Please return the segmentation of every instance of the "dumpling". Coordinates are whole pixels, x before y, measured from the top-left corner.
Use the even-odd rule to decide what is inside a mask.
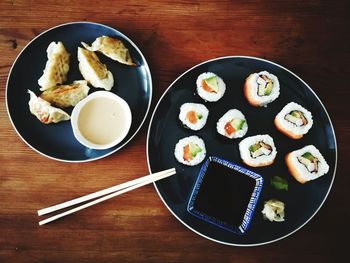
[[[79,69],[84,79],[88,81],[91,85],[97,88],[103,88],[109,91],[113,87],[114,83],[114,79],[112,73],[108,71],[106,65],[101,63],[99,59],[95,53],[86,49],[78,47],[78,53]]]
[[[67,79],[67,74],[69,70],[69,62],[70,54],[66,50],[62,42],[54,43],[56,42],[51,42],[47,49],[47,55],[48,59],[42,76],[39,78],[38,83],[41,87],[42,91],[54,86],[61,84]]]
[[[30,112],[38,118],[41,122],[46,124],[53,123],[57,123],[61,121],[69,120],[70,118],[69,114],[58,108],[56,108],[50,105],[50,103],[36,96],[32,91],[28,90],[28,92],[30,95],[29,106]]]
[[[133,61],[130,55],[129,51],[125,46],[122,41],[106,36],[102,36],[98,38],[92,43],[91,47],[85,43],[83,42],[82,41],[82,45],[87,49],[91,51],[98,51],[102,53],[106,56],[120,63],[132,66],[136,65]]]
[[[53,87],[43,92],[39,97],[43,99],[53,105],[62,108],[66,108],[72,106],[74,107],[79,101],[85,98],[88,94],[90,88],[87,85],[87,80],[81,80],[75,81],[69,85],[62,85]]]

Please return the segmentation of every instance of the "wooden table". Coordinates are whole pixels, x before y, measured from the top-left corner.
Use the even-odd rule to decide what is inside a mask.
[[[343,237],[347,238],[349,233],[349,192],[350,178],[345,165],[350,155],[349,89],[350,59],[350,1],[210,1],[90,1],[15,1],[3,0],[0,4],[0,230],[0,262],[137,262],[335,262],[346,254],[347,244]],[[152,185],[147,186],[80,212],[43,227],[39,227],[36,211],[41,208],[139,177],[148,173],[145,149],[148,121],[127,147],[113,155],[97,161],[81,164],[58,162],[42,156],[28,147],[17,135],[10,122],[6,111],[5,100],[6,81],[10,67],[21,50],[32,38],[50,27],[72,21],[90,21],[102,23],[113,27],[128,35],[141,49],[150,64],[154,87],[153,106],[171,82],[180,74],[197,63],[220,56],[233,55],[245,55],[261,57],[280,63],[298,74],[309,84],[322,100],[332,119],[337,138],[339,159],[336,177],[332,190],[322,208],[306,226],[288,238],[268,245],[250,248],[232,247],[218,244],[200,237],[186,228],[172,216],[163,204]]]

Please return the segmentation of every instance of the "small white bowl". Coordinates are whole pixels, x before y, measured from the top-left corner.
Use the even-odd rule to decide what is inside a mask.
[[[130,107],[125,100],[113,93],[106,91],[98,91],[89,95],[78,103],[74,108],[71,115],[71,124],[75,138],[82,144],[88,148],[100,150],[111,148],[121,142],[127,135],[131,126],[132,118]]]

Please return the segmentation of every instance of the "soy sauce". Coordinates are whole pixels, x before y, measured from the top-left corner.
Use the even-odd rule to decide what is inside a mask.
[[[194,207],[195,209],[204,213],[221,221],[237,227],[242,223],[244,215],[247,209],[249,201],[253,192],[256,182],[253,178],[222,165],[215,162],[210,162],[207,170],[203,178],[203,180],[194,203]]]

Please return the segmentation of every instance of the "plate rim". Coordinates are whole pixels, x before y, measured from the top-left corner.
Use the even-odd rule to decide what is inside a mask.
[[[36,152],[50,159],[62,162],[71,163],[82,163],[95,161],[106,157],[111,155],[115,153],[121,149],[129,143],[138,133],[144,124],[148,116],[152,102],[153,92],[153,84],[151,71],[147,61],[145,57],[141,51],[135,43],[127,36],[122,32],[110,26],[101,23],[86,21],[74,21],[60,24],[49,28],[45,30],[36,36],[27,43],[19,53],[16,57],[10,69],[7,77],[5,93],[5,101],[7,114],[10,120],[12,126],[16,132],[23,142]],[[144,62],[146,70],[146,74],[149,76],[150,88],[150,94],[146,112],[139,126],[131,137],[121,145],[112,151],[100,156],[88,159],[80,160],[71,160],[54,157],[40,151],[34,147],[28,142],[22,136],[17,129],[14,123],[10,114],[8,102],[8,88],[10,77],[15,66],[19,58],[26,49],[35,41],[43,35],[57,28],[75,24],[87,24],[94,25],[106,28],[117,32],[123,36],[137,51],[140,55]]]
[[[189,72],[202,65],[210,62],[234,58],[241,58],[252,59],[262,61],[273,65],[281,68],[289,73],[295,77],[303,83],[313,94],[319,102],[326,114],[331,128],[334,139],[335,151],[335,161],[334,170],[329,188],[324,198],[319,206],[311,216],[305,222],[295,229],[289,233],[278,238],[274,239],[264,242],[248,244],[233,243],[221,241],[211,237],[205,235],[187,224],[180,218],[175,214],[165,201],[160,193],[155,181],[153,184],[155,189],[163,203],[173,216],[186,227],[195,233],[205,238],[214,242],[229,246],[246,247],[253,247],[265,245],[273,243],[288,237],[295,233],[306,225],[318,212],[321,208],[325,202],[332,188],[335,178],[337,167],[338,153],[336,136],[332,122],[329,114],[319,97],[317,95],[309,85],[295,73],[281,65],[275,62],[266,59],[253,56],[237,55],[233,55],[231,56],[222,56],[207,60],[195,65],[188,69],[177,77],[168,87],[164,92],[160,98],[155,106],[148,125],[146,144],[147,165],[150,173],[152,173],[150,165],[149,154],[149,139],[151,127],[153,120],[154,116],[159,105],[165,96],[177,81]]]

